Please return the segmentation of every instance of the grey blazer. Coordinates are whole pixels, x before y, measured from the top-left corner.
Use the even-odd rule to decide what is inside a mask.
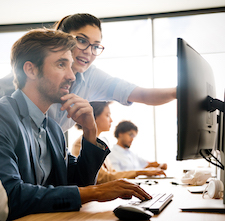
[[[110,152],[105,143],[100,140],[97,141],[106,146],[106,150],[103,150],[83,139],[83,147],[80,156],[77,158],[68,153],[65,146],[64,136],[60,127],[53,119],[48,118],[46,130],[47,132],[47,144],[51,151],[52,163],[52,169],[47,181],[47,186],[36,185],[36,154],[30,119],[26,102],[20,90],[16,90],[11,97],[4,97],[0,99],[0,179],[7,192],[9,203],[9,220],[33,213],[47,212],[66,211],[79,210],[81,206],[81,202],[79,193],[78,186],[83,186],[95,184],[97,174],[106,156]]]

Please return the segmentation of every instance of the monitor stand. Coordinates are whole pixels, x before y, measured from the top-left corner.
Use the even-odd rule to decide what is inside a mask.
[[[221,101],[217,99],[214,99],[208,96],[208,107],[210,111],[214,111],[217,110],[219,111],[218,120],[218,128],[217,145],[217,149],[220,153],[221,159],[220,158],[222,166],[223,164],[223,168],[224,169],[220,168],[220,175],[219,179],[223,182],[224,187],[223,196],[223,203],[225,206],[225,168],[224,170],[225,162],[225,91],[224,94],[224,102]]]

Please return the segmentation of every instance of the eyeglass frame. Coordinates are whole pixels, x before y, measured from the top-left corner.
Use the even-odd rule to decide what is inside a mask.
[[[82,51],[87,49],[88,48],[89,48],[90,45],[91,47],[91,51],[94,56],[99,56],[103,51],[105,49],[104,46],[103,46],[99,44],[91,44],[88,39],[84,38],[85,37],[75,36],[75,38],[78,42],[78,38],[84,39],[89,43],[87,47],[85,48],[83,49],[79,48],[76,44],[76,46],[79,50],[83,50]],[[93,46],[96,46],[97,45],[102,47],[102,50],[100,54],[96,55],[93,53]]]

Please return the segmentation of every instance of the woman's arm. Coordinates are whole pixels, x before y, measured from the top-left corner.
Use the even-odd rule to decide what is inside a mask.
[[[136,87],[131,93],[127,100],[130,102],[134,102],[143,103],[149,105],[159,105],[167,103],[175,99],[176,99],[176,88],[146,88]]]

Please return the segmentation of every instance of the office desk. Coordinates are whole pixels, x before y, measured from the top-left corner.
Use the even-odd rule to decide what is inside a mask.
[[[213,213],[191,212],[182,212],[179,208],[183,203],[196,201],[203,202],[210,201],[210,203],[214,203],[216,199],[208,199],[210,198],[203,199],[201,194],[192,194],[188,191],[186,186],[178,185],[171,185],[171,179],[157,179],[158,184],[149,186],[144,184],[140,185],[150,193],[157,192],[170,192],[174,194],[173,201],[158,215],[156,215],[150,219],[152,220],[163,221],[169,220],[174,221],[202,221],[210,221],[214,220],[219,221],[225,221],[225,214]],[[112,201],[106,202],[92,202],[84,204],[79,212],[66,212],[56,213],[36,214],[30,215],[16,220],[19,221],[53,221],[51,220],[57,221],[61,220],[66,221],[78,221],[76,220],[83,221],[81,220],[90,221],[119,221],[112,211],[118,206],[122,204],[125,204],[129,201],[120,199],[117,199]],[[218,201],[216,202],[222,202],[222,200]]]

